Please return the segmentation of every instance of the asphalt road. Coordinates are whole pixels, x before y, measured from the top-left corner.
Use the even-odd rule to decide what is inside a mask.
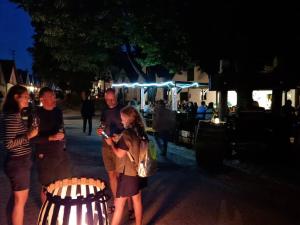
[[[300,225],[300,215],[299,198],[300,188],[273,182],[259,178],[228,168],[225,172],[218,174],[208,174],[198,168],[193,160],[186,158],[176,159],[170,154],[168,159],[160,159],[158,173],[149,179],[148,186],[143,192],[144,218],[144,224],[171,225],[266,225]],[[66,115],[65,120],[67,136],[67,148],[70,154],[73,165],[74,177],[94,177],[107,180],[101,156],[101,138],[97,136],[94,129],[91,137],[82,132],[81,121],[79,115]],[[31,190],[25,213],[25,225],[32,225],[36,223],[39,210],[39,186],[36,175],[35,167],[33,167]],[[5,205],[9,197],[10,189],[8,180],[1,169],[0,174],[0,225],[6,225]],[[125,214],[123,224],[135,224],[131,221],[128,221]],[[1,164],[3,164],[3,153],[1,153]],[[94,127],[97,123],[97,119],[94,119]]]

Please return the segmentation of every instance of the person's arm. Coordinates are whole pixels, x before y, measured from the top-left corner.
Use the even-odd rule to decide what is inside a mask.
[[[152,128],[155,130],[157,130],[158,126],[157,121],[158,123],[157,118],[157,112],[158,114],[157,110],[154,110],[153,114],[152,115]]]
[[[92,116],[96,115],[95,114],[95,105],[93,100],[91,100],[91,106]]]
[[[37,133],[37,129],[33,130],[21,135],[16,135],[16,134],[20,128],[19,125],[19,123],[16,117],[14,116],[7,116],[4,120],[3,129],[4,127],[3,134],[4,132],[3,139],[3,143],[5,148],[9,150],[13,149],[13,148],[27,144],[28,144],[30,139],[34,137]]]
[[[58,132],[54,134],[50,135],[39,135],[35,137],[31,140],[29,141],[33,144],[43,144],[48,143],[52,141],[60,141],[64,139],[65,137],[65,132],[63,119],[63,115],[61,110],[58,110],[57,113],[57,122],[59,127],[63,129],[63,132]]]
[[[39,136],[39,135],[35,137],[30,140],[30,143],[33,144],[43,144],[49,142],[49,136]]]
[[[114,153],[118,158],[122,158],[127,155],[127,151],[123,149],[115,147],[114,145],[111,145],[111,148]]]
[[[62,133],[58,132],[58,133],[52,135],[46,136],[37,136],[31,139],[30,142],[32,144],[43,144],[48,143],[52,141],[59,141],[64,139],[65,135],[66,134]]]
[[[113,152],[118,158],[122,158],[127,155],[127,151],[129,151],[121,148],[112,141],[112,138],[108,138],[106,139],[105,140],[108,145],[109,145]],[[121,139],[123,138],[121,138],[120,141],[122,141]],[[126,149],[126,146],[125,147]]]

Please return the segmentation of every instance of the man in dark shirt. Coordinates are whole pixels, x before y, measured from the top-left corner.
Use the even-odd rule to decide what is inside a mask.
[[[118,104],[114,89],[108,89],[105,93],[105,100],[107,107],[103,111],[101,115],[101,124],[103,124],[105,133],[109,136],[112,136],[116,134],[120,134],[123,130],[123,126],[121,122],[120,113],[122,106]],[[116,196],[117,181],[116,162],[116,157],[115,155],[105,141],[102,141],[102,156],[105,168],[107,172],[109,177],[110,186],[114,197]],[[98,134],[101,135],[103,130],[99,128],[97,131]]]
[[[35,144],[36,151],[35,153],[37,165],[39,181],[42,185],[44,187],[57,180],[71,177],[71,169],[69,159],[67,154],[65,150],[65,137],[63,123],[63,118],[62,111],[56,107],[56,100],[55,93],[49,87],[44,87],[40,90],[39,95],[42,106],[36,109],[36,115],[39,119],[39,135],[31,141]],[[43,188],[41,192],[41,201],[44,202],[46,198]]]
[[[154,112],[153,119],[153,127],[156,131],[155,138],[159,148],[162,156],[166,157],[167,155],[168,142],[170,138],[173,131],[175,130],[176,114],[170,110],[166,108],[165,104],[163,100],[160,100],[157,105]]]

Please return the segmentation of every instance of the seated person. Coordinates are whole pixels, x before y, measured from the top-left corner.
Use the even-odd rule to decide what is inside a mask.
[[[198,107],[197,112],[196,119],[202,120],[205,119],[205,114],[207,109],[206,106],[205,101],[203,101],[202,100],[201,105],[202,106]]]

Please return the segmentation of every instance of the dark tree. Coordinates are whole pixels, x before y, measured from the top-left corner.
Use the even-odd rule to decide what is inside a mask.
[[[115,77],[122,67],[126,69],[131,79],[135,79],[136,74],[131,76],[132,69],[141,71],[142,67],[155,69],[162,67],[167,69],[169,74],[191,67],[197,64],[205,71],[212,75],[216,74],[219,68],[219,59],[226,59],[229,73],[248,76],[255,72],[264,70],[269,71],[277,70],[286,71],[291,75],[295,71],[299,56],[299,9],[295,3],[286,4],[273,2],[269,4],[246,2],[239,2],[160,0],[114,0],[104,1],[88,0],[84,1],[74,0],[12,0],[28,11],[32,18],[32,23],[36,31],[35,40],[36,44],[32,51],[35,60],[34,71],[39,74],[52,79],[69,80],[82,74],[88,74],[92,77],[99,76],[109,69]],[[126,68],[128,61],[133,68]],[[149,74],[142,74],[150,80]],[[296,57],[290,57],[296,52]]]

